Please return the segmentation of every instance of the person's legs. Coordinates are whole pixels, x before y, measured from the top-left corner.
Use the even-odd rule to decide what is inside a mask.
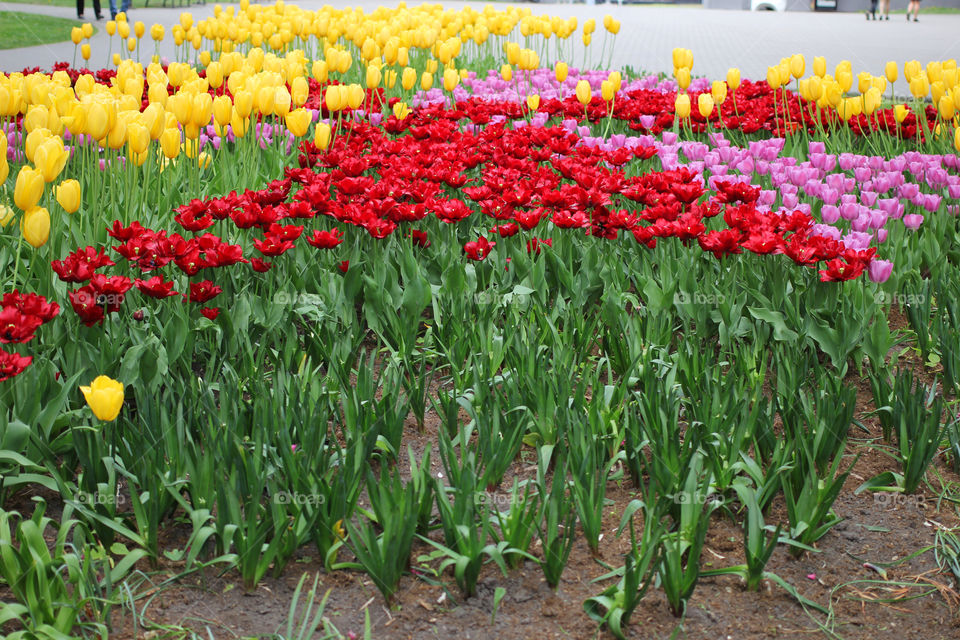
[[[84,0],[77,0],[76,4],[77,8],[77,15],[79,19],[82,19],[84,14]]]
[[[98,21],[102,19],[101,7],[100,0],[92,0],[95,16]]]
[[[116,4],[116,0],[109,0],[109,7],[112,21],[115,20],[118,12]]]
[[[880,10],[883,15],[885,20],[889,20],[890,0],[880,0]]]

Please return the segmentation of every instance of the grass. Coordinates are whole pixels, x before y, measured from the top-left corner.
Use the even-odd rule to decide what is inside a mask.
[[[0,49],[8,49],[33,46],[53,42],[69,41],[72,28],[84,24],[79,21],[30,13],[16,12],[4,12],[4,19],[0,24]]]

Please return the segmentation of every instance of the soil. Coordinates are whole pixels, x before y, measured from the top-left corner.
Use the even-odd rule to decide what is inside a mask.
[[[933,544],[937,527],[955,528],[960,522],[951,503],[937,504],[936,495],[926,487],[913,497],[854,493],[859,484],[885,470],[896,470],[896,463],[879,449],[880,431],[878,421],[861,410],[857,417],[867,431],[852,427],[843,468],[860,455],[834,510],[844,519],[816,544],[818,551],[794,559],[781,544],[766,567],[796,588],[806,598],[832,609],[831,618],[802,606],[773,582],[765,581],[759,592],[747,592],[738,578],[728,576],[701,578],[682,621],[671,614],[662,592],[652,587],[633,615],[627,637],[713,639],[807,637],[875,640],[882,638],[937,640],[960,637],[960,596],[951,574],[940,573],[931,549],[905,561],[908,556]],[[213,569],[190,576],[139,601],[138,619],[169,627],[183,627],[216,638],[262,636],[284,632],[294,590],[303,573],[308,574],[308,587],[319,572],[318,600],[329,592],[325,615],[345,636],[363,638],[364,616],[369,614],[372,639],[444,638],[524,640],[528,638],[612,638],[583,612],[583,600],[600,593],[612,580],[593,582],[620,564],[630,541],[615,536],[622,512],[637,495],[627,478],[609,483],[603,536],[598,557],[592,556],[582,537],[578,537],[558,589],[549,589],[537,564],[529,561],[505,576],[492,564],[484,567],[475,596],[463,600],[450,574],[428,579],[437,563],[423,559],[423,576],[404,576],[394,609],[387,609],[379,592],[363,573],[343,570],[326,574],[307,546],[278,579],[265,578],[253,593],[244,593],[235,570],[223,574]],[[743,563],[743,533],[729,514],[715,511],[701,563],[704,570]],[[425,430],[420,433],[410,421],[406,438],[418,457],[436,437],[436,417],[429,413]],[[114,617],[118,638],[162,637],[161,633],[135,626],[128,612]],[[509,488],[513,476],[528,478],[535,472],[533,451],[520,457],[501,485]],[[959,481],[941,457],[927,475],[934,485]],[[868,383],[851,375],[847,382],[858,386],[858,406],[869,409],[872,404]],[[766,522],[787,521],[781,497],[772,505]],[[172,564],[151,575],[156,583],[179,573],[182,568]],[[414,566],[433,549],[419,542],[413,552]],[[505,594],[494,611],[495,589],[505,588]],[[167,535],[185,536],[172,525]],[[434,453],[434,473],[442,471]]]

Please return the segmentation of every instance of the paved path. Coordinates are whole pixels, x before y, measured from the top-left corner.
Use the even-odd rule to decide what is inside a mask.
[[[538,14],[577,16],[581,26],[588,17],[595,17],[600,24],[606,12],[621,20],[622,27],[616,43],[612,66],[667,72],[672,70],[671,51],[676,45],[692,49],[695,57],[694,74],[722,79],[730,66],[739,66],[745,78],[765,79],[767,66],[778,63],[781,58],[800,52],[807,57],[810,74],[813,55],[825,55],[830,72],[838,61],[849,58],[856,73],[864,69],[880,75],[888,59],[902,63],[913,58],[925,62],[960,57],[960,15],[924,15],[919,23],[907,23],[902,15],[892,16],[889,22],[866,21],[863,14],[790,12],[782,13],[711,10],[688,6],[632,6],[569,4],[523,4]],[[73,60],[74,46],[68,42],[0,52],[0,70],[13,71],[38,65],[48,70],[56,60]],[[158,21],[168,27],[167,37],[161,46],[161,54],[172,56],[173,43],[168,28],[177,22],[182,8],[152,8],[131,10],[130,21],[141,20],[148,26]],[[27,11],[75,18],[74,8],[0,3],[0,21],[13,20],[6,11]],[[93,37],[91,67],[107,65],[107,36],[101,21],[98,33]],[[213,15],[213,3],[189,8],[197,19]],[[380,3],[375,0],[361,0],[342,4],[372,10]],[[306,9],[316,9],[327,3],[322,0],[302,0],[296,3]],[[599,50],[603,24],[594,36],[594,49]],[[902,77],[896,87],[898,94],[908,94]],[[449,8],[468,6],[465,2],[443,2]],[[153,42],[148,40],[141,49],[152,52]],[[578,53],[570,66],[577,66],[582,59]],[[479,10],[483,3],[472,3]],[[93,10],[88,6],[88,18]]]

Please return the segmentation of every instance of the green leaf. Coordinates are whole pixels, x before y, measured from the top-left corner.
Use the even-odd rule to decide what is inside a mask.
[[[748,310],[755,319],[768,323],[773,327],[774,337],[775,340],[787,342],[795,342],[799,336],[796,332],[788,328],[783,314],[773,310],[755,307],[748,307]]]

